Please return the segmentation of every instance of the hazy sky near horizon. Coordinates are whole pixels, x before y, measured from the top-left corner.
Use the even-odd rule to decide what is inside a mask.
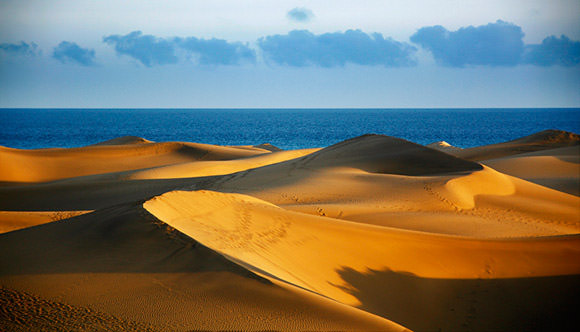
[[[360,1],[245,1],[225,0],[203,1],[160,1],[0,0],[0,107],[352,107],[580,107],[580,0],[537,1],[533,0]]]

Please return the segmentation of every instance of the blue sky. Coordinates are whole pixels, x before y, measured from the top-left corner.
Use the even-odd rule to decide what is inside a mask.
[[[543,1],[468,1],[237,1],[231,0],[201,1],[82,1],[0,0],[0,107],[580,107],[580,1]]]

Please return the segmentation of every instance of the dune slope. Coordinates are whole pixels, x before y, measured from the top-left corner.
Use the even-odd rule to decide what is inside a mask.
[[[110,145],[119,145],[138,144],[153,143],[155,142],[140,137],[134,136],[122,136],[124,137],[119,137],[108,140],[94,144],[88,146]]]
[[[572,294],[580,289],[580,264],[576,259],[580,253],[580,236],[576,236],[501,240],[484,240],[436,235],[354,223],[289,211],[249,196],[205,191],[192,192],[171,192],[147,201],[144,206],[151,213],[171,226],[254,271],[260,271],[330,298],[384,316],[412,329],[423,330],[459,330],[468,326],[470,330],[517,330],[529,328],[530,318],[546,325],[551,321],[535,317],[536,313],[543,312],[564,320],[563,324],[570,324],[569,311],[561,312],[559,306],[570,303],[580,303]],[[497,299],[507,285],[526,285],[507,292],[517,297],[510,303],[513,307],[506,306]],[[472,286],[485,288],[487,292],[463,298]],[[546,289],[555,289],[559,291],[558,299],[552,299]],[[476,314],[468,312],[473,300],[480,311]],[[550,276],[563,276],[560,284]],[[406,294],[396,291],[398,286],[404,286]],[[514,319],[514,308],[518,308],[518,319]],[[415,288],[408,286],[409,282],[420,287]],[[561,287],[573,293],[566,294]],[[540,290],[530,289],[531,284]]]
[[[0,234],[3,233],[47,223],[69,218],[86,213],[90,212],[92,211],[0,211]]]
[[[338,167],[351,167],[374,173],[410,175],[425,175],[477,170],[482,168],[479,164],[463,160],[435,150],[398,138],[381,135],[364,135],[341,142],[291,162],[305,168]]]
[[[551,188],[578,196],[580,195],[580,145],[544,150],[528,153],[524,153],[495,159],[483,160],[483,163],[503,173],[511,175]]]
[[[150,143],[145,142],[138,144],[103,144],[71,149],[53,149],[23,150],[0,147],[0,182],[44,182],[79,176],[148,168],[201,160],[226,160],[246,157],[270,152],[270,151],[258,148],[245,148],[227,147],[193,143],[170,142],[162,143]]]
[[[46,318],[61,322],[60,328],[71,328],[80,324],[90,324],[88,328],[116,329],[118,325],[146,326],[153,330],[176,331],[208,329],[355,330],[383,330],[402,331],[401,327],[386,320],[293,287],[270,281],[243,268],[161,222],[137,205],[114,207],[69,219],[0,235],[0,280],[4,294],[23,306],[30,302],[45,303],[48,308],[64,306],[75,312],[81,309],[93,316],[106,316],[112,319],[83,322],[87,315],[74,315],[77,319],[62,319],[62,310],[49,310]],[[19,322],[8,321],[13,325]]]
[[[464,149],[457,151],[449,151],[454,155],[467,160],[479,161],[483,160],[494,159],[524,153],[564,147],[580,145],[580,136],[574,133],[558,130],[545,130],[531,135],[507,142]]]
[[[374,135],[361,137],[338,144],[303,157],[214,179],[204,186],[192,184],[191,189],[206,189],[247,194],[292,210],[370,224],[446,234],[493,238],[566,234],[580,231],[580,200],[576,197],[511,177],[479,164],[462,160],[441,152],[390,137]]]

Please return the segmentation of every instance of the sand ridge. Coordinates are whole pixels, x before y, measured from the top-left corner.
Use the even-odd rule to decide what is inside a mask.
[[[264,149],[228,147],[194,143],[175,142],[153,143],[144,142],[140,144],[103,144],[77,148],[63,149],[58,148],[31,150],[22,150],[0,147],[0,182],[44,182],[85,175],[98,174],[171,165],[187,162],[203,160],[228,160],[252,156],[272,152]]]
[[[47,223],[70,218],[93,211],[87,211],[0,211],[0,234],[3,233]]]
[[[153,143],[155,142],[140,137],[134,136],[123,136],[100,142],[89,146],[111,145],[119,145],[140,144]]]
[[[479,309],[492,307],[504,284],[533,281],[540,291],[521,297],[522,302],[512,303],[520,309],[520,314],[530,316],[550,298],[550,292],[542,293],[542,287],[558,288],[552,276],[562,277],[568,291],[576,292],[580,285],[580,265],[576,259],[580,254],[580,239],[579,235],[503,240],[478,240],[462,237],[452,237],[356,223],[289,211],[245,195],[199,191],[195,192],[171,192],[155,198],[145,203],[145,208],[158,218],[234,261],[267,276],[273,276],[341,302],[383,315],[413,329],[436,330],[442,327],[453,330],[463,329],[467,321],[475,330],[497,329],[519,329],[525,326],[506,317],[505,308],[500,306],[476,317],[466,315],[449,322],[447,312],[428,321],[412,320],[418,316],[430,316],[432,311],[440,308],[423,307],[425,311],[419,311],[417,304],[405,300],[406,295],[421,301],[421,295],[434,295],[432,285],[447,285],[436,295],[443,301],[454,301],[454,310],[464,310],[471,298],[451,300],[468,292],[470,282],[475,287],[485,287],[491,296],[478,295]],[[409,281],[429,288],[407,289],[409,294],[393,293],[389,287],[389,281],[394,281],[393,285],[405,286]],[[571,292],[562,296],[553,307],[543,308],[551,311],[559,310],[559,306],[573,300]],[[353,281],[362,282],[372,293],[358,294],[360,285]],[[529,294],[530,288],[515,289],[514,295]],[[363,276],[371,274],[386,277],[367,280]],[[483,286],[481,280],[493,280]]]
[[[412,143],[383,136],[374,135],[356,138],[296,159],[227,176],[206,187],[206,189],[247,194],[292,210],[371,224],[454,235],[468,235],[476,237],[508,237],[552,235],[574,233],[580,230],[580,215],[578,198],[512,177],[476,163],[463,161],[445,153],[418,146]]]
[[[580,196],[580,145],[553,149],[543,150],[535,152],[525,153],[494,159],[489,159],[481,162],[503,173],[508,174],[551,188],[578,196]]]
[[[239,329],[262,330],[267,329],[320,330],[374,330],[403,331],[401,327],[368,313],[307,293],[289,285],[275,284],[230,261],[153,217],[137,204],[105,209],[70,219],[8,233],[0,237],[0,246],[5,249],[0,253],[0,280],[3,287],[13,292],[17,290],[50,302],[67,303],[74,307],[88,308],[123,321],[136,322],[164,331],[184,331],[194,329]],[[113,328],[115,321],[103,322],[107,328]]]
[[[574,133],[558,130],[550,129],[511,141],[483,146],[464,149],[452,153],[461,158],[469,160],[478,161],[490,159],[494,159],[518,154],[557,148],[563,147],[576,146],[580,145],[580,136]]]

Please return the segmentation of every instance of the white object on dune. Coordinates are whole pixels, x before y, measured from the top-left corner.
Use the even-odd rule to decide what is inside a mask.
[[[439,141],[437,142],[431,143],[425,146],[427,147],[444,152],[453,152],[462,150],[462,148],[456,147],[450,144],[445,141]]]

